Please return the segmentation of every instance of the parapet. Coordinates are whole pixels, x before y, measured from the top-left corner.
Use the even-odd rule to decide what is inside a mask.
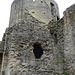
[[[50,23],[48,22],[52,20],[53,20],[57,21],[59,18],[59,11],[57,3],[53,0],[14,0],[11,6],[11,10],[10,19],[9,26],[11,27],[22,20],[26,20],[24,19],[29,18],[28,14],[32,15],[32,16],[38,20],[38,21],[43,22],[46,24]]]

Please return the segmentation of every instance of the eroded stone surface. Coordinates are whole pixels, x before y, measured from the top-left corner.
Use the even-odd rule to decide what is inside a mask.
[[[74,75],[75,73],[75,52],[74,48],[75,42],[74,43],[75,35],[74,37],[75,27],[75,8],[75,4],[74,4],[64,12],[64,17],[61,19],[57,21],[55,19],[51,20],[47,25],[45,22],[39,20],[32,15],[32,14],[28,12],[31,11],[29,7],[29,6],[27,6],[28,8],[24,10],[25,12],[24,20],[20,17],[20,20],[16,18],[12,20],[15,20],[11,22],[10,27],[7,28],[4,35],[2,42],[0,42],[0,54],[1,52],[3,53],[3,57],[1,58],[2,64],[0,66],[1,66],[0,71],[1,71],[1,75],[66,75],[66,74],[70,75]],[[34,47],[35,44],[37,44],[43,51],[42,55],[38,58],[36,58],[36,57],[33,50],[34,50]],[[20,3],[22,7],[22,0],[16,0],[12,3],[15,4],[15,2],[20,2]],[[36,55],[38,52],[40,48],[35,49],[36,51]],[[15,12],[10,16],[15,17],[12,15],[15,15]],[[35,3],[38,2],[39,5],[39,2],[41,2],[36,0]],[[17,10],[19,8],[20,10],[20,7],[17,6]],[[15,9],[12,9],[12,13],[13,11]],[[26,2],[30,1],[32,0],[29,0]],[[47,20],[46,17],[45,19]],[[20,15],[18,14],[20,16],[22,16]],[[17,22],[14,22],[15,21]]]
[[[12,2],[11,10],[10,21],[9,26],[11,27],[15,24],[21,21],[21,20],[25,20],[27,17],[27,20],[31,17],[27,14],[30,14],[31,15],[39,21],[45,23],[46,24],[50,23],[48,22],[52,20],[52,19],[56,21],[57,19],[58,17],[59,19],[59,11],[57,3],[53,0],[34,0],[36,1],[30,0],[14,0],[13,4]]]

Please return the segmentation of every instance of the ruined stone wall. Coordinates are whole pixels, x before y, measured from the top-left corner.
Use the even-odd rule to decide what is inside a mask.
[[[34,6],[40,4],[40,7],[42,2],[43,3],[42,6],[43,6],[39,11],[33,7],[31,4],[32,4],[32,0],[19,0],[15,0],[12,5],[11,10],[10,23],[10,27],[6,29],[6,31],[3,38],[2,42],[0,42],[0,52],[4,53],[3,54],[3,56],[0,61],[2,61],[1,65],[1,75],[67,75],[74,75],[75,73],[75,45],[75,35],[74,37],[75,31],[75,9],[75,5],[73,5],[64,12],[64,17],[61,19],[57,21],[51,15],[51,11],[49,11],[50,13],[50,15],[48,14],[46,16],[44,16],[43,15],[44,11],[46,12],[48,11],[46,9],[51,9],[46,6],[47,5],[49,6],[48,2],[54,2],[53,4],[56,5],[56,10],[57,10],[57,6],[54,1],[52,0],[45,0],[47,1],[42,0],[41,2],[36,0],[34,3]],[[36,14],[34,15],[33,15],[35,11],[36,10],[40,13],[40,11],[42,9],[42,13],[38,16],[43,16],[44,17],[40,18],[38,18]],[[50,24],[46,24],[44,20],[42,18],[43,18],[49,21],[47,17],[48,15],[49,15],[49,16],[51,20],[49,23]],[[36,49],[37,45],[41,52],[40,52]],[[22,7],[24,7],[23,5],[25,1],[25,8]],[[33,9],[35,9],[33,13],[32,14]],[[45,10],[43,7],[46,7]],[[31,1],[31,3],[27,3],[30,2]],[[58,13],[58,11],[57,11],[57,15]],[[58,15],[56,17],[57,18]]]
[[[57,65],[58,63],[57,69],[60,73],[58,74],[64,73],[65,74],[74,75],[75,73],[75,47],[74,49],[75,45],[74,47],[75,43],[74,45],[75,41],[75,36],[74,38],[75,30],[74,32],[75,28],[75,25],[74,27],[75,23],[75,9],[74,11],[75,7],[75,4],[73,5],[64,12],[64,17],[63,18],[56,22],[51,22],[53,23],[49,25],[53,27],[50,28],[49,26],[51,32],[54,39],[55,40],[57,40],[58,41],[54,43],[56,43],[55,47],[56,46],[58,50],[57,51],[57,56],[56,54],[57,60]],[[55,34],[57,34],[57,38],[56,36],[57,39],[55,39],[54,33]]]
[[[10,38],[10,34],[12,30],[11,27],[9,31],[8,29],[10,28],[7,28],[5,32],[2,40],[3,44],[3,53],[2,51],[3,55],[2,58],[1,71],[1,75],[5,75],[5,74],[7,71],[8,66],[7,68],[8,61],[8,50],[10,46],[10,41],[9,43],[8,38]]]
[[[56,74],[63,75],[65,72],[65,66],[66,66],[64,54],[64,19],[63,18],[58,21],[50,21],[48,25],[48,29],[50,29],[51,36],[54,41],[54,47],[56,47],[56,50],[54,50],[55,63],[56,65],[55,66]]]
[[[54,66],[55,61],[54,60],[54,54],[53,49],[54,51],[53,41],[49,32],[45,27],[41,27],[39,24],[39,22],[35,23],[37,22],[29,22],[25,23],[23,20],[22,23],[18,23],[18,25],[11,28],[13,29],[9,37],[7,38],[9,38],[7,42],[11,44],[9,45],[8,43],[7,46],[8,52],[8,56],[7,60],[8,58],[7,68],[5,74],[6,75],[13,75],[18,74],[16,75],[20,74],[25,75],[27,74],[32,75],[38,74],[36,75],[47,75],[51,74],[52,75],[56,73],[54,69],[55,69]],[[35,58],[35,56],[33,52],[34,47],[32,46],[36,43],[39,43],[43,50],[43,54],[40,59]]]
[[[65,40],[64,45],[64,50],[65,56],[67,63],[68,68],[67,66],[68,70],[68,71],[70,75],[74,75],[75,73],[75,4],[73,5],[64,12],[64,30],[65,28],[64,33],[64,42]]]
[[[52,38],[56,41],[54,41],[56,48],[57,46],[56,55],[56,60],[57,62],[56,71],[60,71],[57,73],[61,74],[61,73],[73,75],[75,74],[75,50],[74,45],[75,39],[74,35],[75,33],[74,29],[75,31],[75,25],[74,27],[75,23],[75,12],[74,8],[75,10],[75,5],[72,5],[71,7],[67,9],[64,13],[64,17],[60,20],[56,22],[54,21],[50,22],[48,26],[49,30],[50,28],[50,33],[52,34]]]
[[[65,70],[65,64],[64,51],[64,29],[63,24],[64,26],[64,22],[63,18],[61,19],[57,22],[56,22],[55,26],[56,25],[55,29],[56,27],[54,35],[55,45],[57,48],[57,52],[56,56],[57,60],[56,58],[57,61],[56,62],[57,66],[56,69],[60,75],[65,73],[64,68]]]
[[[35,0],[33,3],[33,0],[14,0],[14,1],[11,6],[11,10],[10,19],[9,25],[10,27],[19,22],[22,20],[25,20],[27,17],[28,12],[30,14],[38,20],[47,24],[50,20],[54,19],[57,20],[57,16],[59,19],[59,11],[58,6],[54,0]],[[51,3],[53,4],[50,4]]]

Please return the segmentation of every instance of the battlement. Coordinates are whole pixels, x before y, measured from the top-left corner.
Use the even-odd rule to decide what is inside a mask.
[[[9,25],[10,27],[14,25],[22,20],[26,20],[26,18],[29,18],[28,14],[30,14],[31,15],[39,21],[44,22],[46,24],[50,23],[48,22],[52,20],[53,20],[57,21],[59,18],[59,11],[57,3],[53,0],[14,0],[11,7],[10,21]]]

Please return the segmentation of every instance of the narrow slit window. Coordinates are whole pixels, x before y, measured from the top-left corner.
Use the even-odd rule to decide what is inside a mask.
[[[50,3],[51,7],[51,14],[54,15],[54,9],[55,11],[54,4],[52,3]]]
[[[40,2],[43,3],[43,1]]]
[[[0,71],[1,73],[1,69],[2,61],[3,53],[0,53]]]
[[[34,54],[36,59],[40,59],[43,54],[43,50],[40,45],[41,44],[37,44],[37,43],[32,46],[34,47],[33,52]]]
[[[58,42],[57,38],[57,34],[54,34],[54,39],[56,45]]]
[[[57,20],[59,20],[59,17],[57,15]]]

